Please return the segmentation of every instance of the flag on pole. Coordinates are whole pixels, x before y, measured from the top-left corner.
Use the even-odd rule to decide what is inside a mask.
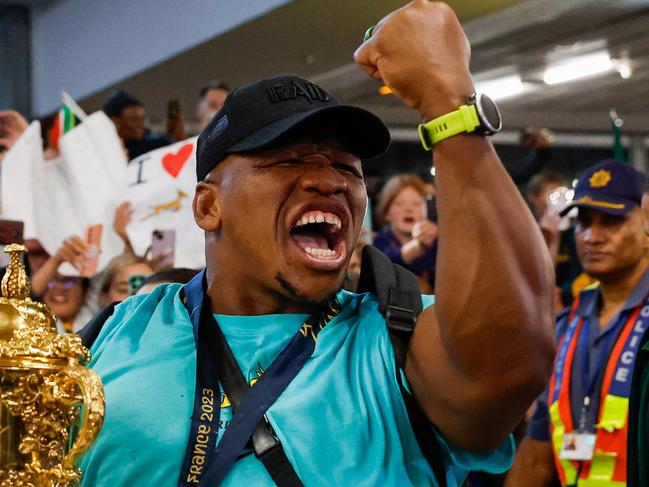
[[[59,141],[61,136],[75,127],[78,123],[77,119],[70,107],[63,105],[55,117],[54,123],[48,134],[50,146],[57,151],[59,150]]]
[[[613,147],[614,157],[616,160],[625,162],[628,161],[627,153],[621,141],[621,128],[623,125],[623,121],[618,115],[615,109],[613,107],[609,113],[611,121],[611,126],[613,138]]]
[[[62,135],[68,132],[87,118],[87,114],[83,111],[72,97],[66,91],[61,91],[62,102],[62,106],[55,118],[54,123],[48,135],[50,146],[57,151],[59,150],[59,141]]]

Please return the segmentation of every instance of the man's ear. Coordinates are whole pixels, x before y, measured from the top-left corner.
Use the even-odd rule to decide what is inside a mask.
[[[197,183],[193,204],[193,209],[195,221],[201,229],[207,232],[215,232],[219,230],[221,226],[221,195],[220,188],[212,182],[202,182]]]

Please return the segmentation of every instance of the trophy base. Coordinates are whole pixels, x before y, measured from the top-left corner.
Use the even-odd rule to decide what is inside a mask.
[[[68,487],[76,484],[80,478],[80,470],[63,465],[71,443],[71,432],[78,423],[83,399],[79,386],[64,375],[65,360],[38,359],[26,361],[0,360],[0,487]]]

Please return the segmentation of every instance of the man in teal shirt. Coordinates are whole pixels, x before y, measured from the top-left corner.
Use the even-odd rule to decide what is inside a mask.
[[[206,272],[186,287],[167,285],[118,305],[93,345],[93,367],[104,380],[107,402],[104,430],[83,461],[84,486],[272,485],[274,480],[239,432],[250,416],[262,412],[298,479],[303,485],[439,485],[415,438],[399,383],[410,390],[433,427],[448,486],[459,485],[468,470],[502,471],[509,466],[513,454],[508,434],[544,387],[552,366],[551,265],[543,240],[530,214],[486,137],[461,133],[434,144],[439,187],[438,198],[440,236],[437,302],[428,297],[409,346],[404,371],[397,370],[390,338],[374,297],[340,291],[348,262],[361,229],[366,199],[360,159],[380,155],[390,141],[384,124],[366,110],[340,105],[321,87],[291,74],[254,82],[234,90],[199,139],[197,150],[197,185],[193,205],[196,223],[205,231]],[[444,4],[418,0],[386,17],[354,56],[364,70],[391,87],[394,93],[429,121],[464,107],[472,94],[468,42],[452,10]],[[231,391],[203,386],[213,380],[226,353],[210,356],[202,345],[220,333],[250,388],[233,414]],[[304,357],[268,410],[245,407],[285,376],[299,357]],[[236,460],[209,483],[215,468],[241,438],[243,447],[235,449]]]

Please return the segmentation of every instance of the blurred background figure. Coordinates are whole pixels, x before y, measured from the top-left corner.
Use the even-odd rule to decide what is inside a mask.
[[[106,114],[115,124],[119,137],[122,139],[127,150],[129,159],[133,159],[143,154],[158,148],[171,144],[172,140],[165,135],[157,134],[152,134],[146,127],[146,112],[144,107],[138,99],[131,95],[123,91],[116,91],[107,99],[102,109]]]
[[[115,302],[121,302],[133,294],[135,290],[139,288],[147,277],[155,272],[149,261],[142,257],[130,254],[124,254],[113,259],[107,266],[103,273],[99,296],[99,304],[101,308]]]
[[[60,332],[78,332],[93,315],[96,310],[88,302],[90,279],[76,276],[63,275],[59,271],[59,267],[64,263],[68,263],[78,270],[82,271],[88,246],[79,236],[74,236],[65,240],[55,255],[48,258],[31,277],[32,294],[51,308],[57,319],[57,326]]]
[[[198,271],[193,269],[181,268],[174,268],[170,269],[164,269],[147,276],[143,281],[140,287],[136,290],[136,294],[141,294],[148,293],[160,284],[167,283],[174,283],[185,284],[191,280],[196,275]]]
[[[47,283],[47,288],[42,298],[43,302],[50,308],[56,317],[57,321],[57,328],[60,333],[71,333],[76,332],[82,328],[92,315],[87,313],[82,312],[85,302],[87,293],[90,283],[90,279],[74,276],[66,276],[58,274]]]
[[[550,194],[556,189],[567,186],[567,181],[562,175],[551,171],[544,171],[533,176],[530,180],[527,186],[527,202],[536,220],[540,221],[548,208],[549,198]]]
[[[229,86],[222,82],[218,81],[212,81],[200,89],[200,99],[197,108],[196,113],[198,133],[202,132],[212,118],[222,107],[226,97],[230,91]]]
[[[0,162],[1,164],[5,152],[11,148],[28,126],[28,122],[21,114],[14,110],[0,110]]]
[[[388,180],[379,196],[378,215],[384,227],[377,235],[374,240],[373,245],[386,254],[391,261],[401,265],[410,270],[417,276],[422,293],[433,294],[435,282],[435,274],[437,239],[438,230],[436,224],[427,219],[426,186],[422,179],[413,175],[397,175]]]

